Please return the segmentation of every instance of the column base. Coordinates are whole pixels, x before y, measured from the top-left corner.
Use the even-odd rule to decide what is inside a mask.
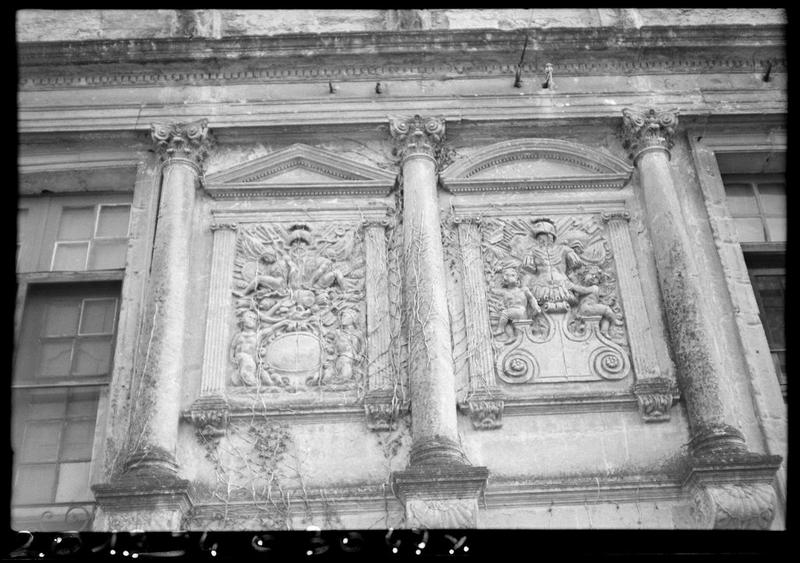
[[[441,437],[434,437],[416,441],[416,439],[411,447],[409,465],[413,467],[422,466],[463,465],[470,466],[470,464],[458,443],[447,438]]]
[[[489,473],[487,467],[459,466],[427,466],[423,467],[412,467],[392,474],[392,488],[406,508],[406,526],[424,528],[476,528],[478,516],[478,499],[485,487]]]
[[[96,485],[92,487],[99,509],[94,526],[94,531],[130,531],[134,530],[171,531],[183,529],[183,520],[193,507],[188,493],[190,485],[188,480],[178,478],[174,473],[153,471],[152,467],[129,471],[110,483]]]
[[[716,457],[692,458],[683,485],[684,492],[690,499],[687,527],[705,529],[769,529],[777,509],[775,491],[773,485],[776,473],[782,461],[780,456],[745,452],[736,454],[727,453]]]
[[[698,458],[717,457],[721,455],[736,454],[746,454],[747,450],[744,437],[738,429],[728,425],[722,424],[704,428],[695,433],[689,443],[689,450],[691,455]]]

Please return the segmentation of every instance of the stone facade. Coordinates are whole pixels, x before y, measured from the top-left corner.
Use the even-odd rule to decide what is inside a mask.
[[[785,15],[782,10],[370,10],[336,11],[137,10],[29,11],[18,12],[20,194],[34,199],[48,192],[131,193],[131,223],[112,371],[92,450],[93,530],[371,528],[784,528],[786,494],[786,412],[739,246],[731,227],[716,152],[785,151],[786,92]]]

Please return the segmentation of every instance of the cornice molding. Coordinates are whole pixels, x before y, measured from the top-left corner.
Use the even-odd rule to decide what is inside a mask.
[[[635,29],[615,27],[597,27],[501,30],[496,29],[375,31],[338,33],[299,33],[270,36],[242,36],[217,39],[187,38],[152,38],[113,40],[95,40],[22,43],[18,45],[18,56],[23,66],[54,64],[54,60],[71,64],[95,64],[146,61],[150,63],[174,60],[180,56],[187,57],[196,62],[224,57],[224,59],[307,56],[310,49],[340,55],[411,53],[416,54],[438,51],[463,52],[471,47],[480,47],[482,52],[518,51],[520,42],[527,33],[533,40],[535,50],[551,49],[555,52],[570,47],[583,51],[591,49],[662,47],[666,45],[682,47],[720,47],[720,43],[744,47],[759,47],[765,45],[783,46],[786,41],[786,24],[757,25],[652,26]]]
[[[341,125],[352,127],[360,125],[385,126],[387,114],[407,114],[410,107],[422,115],[437,115],[445,118],[452,134],[460,121],[507,121],[516,124],[526,120],[541,123],[544,118],[556,122],[573,119],[581,123],[594,119],[612,120],[617,128],[620,117],[620,108],[645,104],[652,96],[651,92],[628,92],[622,92],[558,94],[546,97],[537,94],[493,95],[454,98],[445,96],[413,96],[382,100],[378,103],[368,98],[252,101],[246,103],[222,101],[175,104],[116,104],[111,101],[94,105],[21,105],[18,110],[18,129],[21,134],[113,131],[116,139],[125,131],[148,131],[150,122],[173,119],[189,121],[210,115],[214,116],[211,125],[218,137],[241,128]],[[691,116],[721,118],[725,116],[756,116],[763,120],[777,114],[786,114],[788,105],[786,90],[726,89],[698,91],[668,91],[660,96],[665,107],[679,106],[682,117]],[[605,103],[609,99],[616,104]]]

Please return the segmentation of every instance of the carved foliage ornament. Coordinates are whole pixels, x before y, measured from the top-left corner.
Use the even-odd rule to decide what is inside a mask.
[[[625,139],[625,148],[629,150],[631,158],[635,160],[636,156],[645,149],[652,147],[659,147],[669,150],[673,145],[673,139],[678,123],[679,111],[675,108],[667,110],[628,108],[623,110],[623,135]]]
[[[151,137],[156,146],[157,151],[164,161],[174,157],[181,157],[189,159],[196,163],[202,162],[207,154],[210,147],[210,139],[207,118],[187,123],[180,122],[167,124],[154,122],[151,126]]]
[[[406,503],[406,517],[412,526],[424,528],[476,528],[477,503],[475,499],[442,500],[410,499]]]
[[[389,122],[390,132],[395,142],[395,154],[402,159],[418,154],[426,155],[438,160],[442,152],[445,136],[445,118],[433,117],[423,118],[417,115],[412,118],[390,118]]]
[[[328,224],[313,227],[307,224],[265,224],[246,228],[240,226],[235,262],[234,283],[235,308],[238,325],[230,346],[230,360],[233,367],[230,382],[233,387],[278,393],[303,391],[320,386],[338,390],[363,389],[365,366],[364,275],[363,232],[358,225]]]
[[[695,517],[702,527],[717,529],[768,529],[775,515],[775,490],[770,484],[760,483],[746,483],[742,484],[731,484],[711,485],[699,488],[694,493],[694,505]]]
[[[631,372],[628,345],[618,293],[613,255],[600,218],[594,215],[556,218],[535,218],[485,219],[480,223],[490,322],[492,328],[497,377],[510,384],[624,379]]]

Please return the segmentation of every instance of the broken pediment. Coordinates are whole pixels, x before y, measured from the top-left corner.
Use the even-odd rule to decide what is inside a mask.
[[[633,168],[623,160],[589,147],[568,141],[553,139],[533,138],[503,142],[492,145],[456,162],[445,170],[441,177],[443,184],[452,192],[559,189],[618,189],[623,187],[630,178]]]
[[[388,194],[396,181],[396,174],[379,168],[353,161],[332,152],[303,144],[297,144],[258,158],[209,175],[205,179],[205,190],[216,199],[290,196],[299,197],[338,195],[365,195],[382,196]]]

